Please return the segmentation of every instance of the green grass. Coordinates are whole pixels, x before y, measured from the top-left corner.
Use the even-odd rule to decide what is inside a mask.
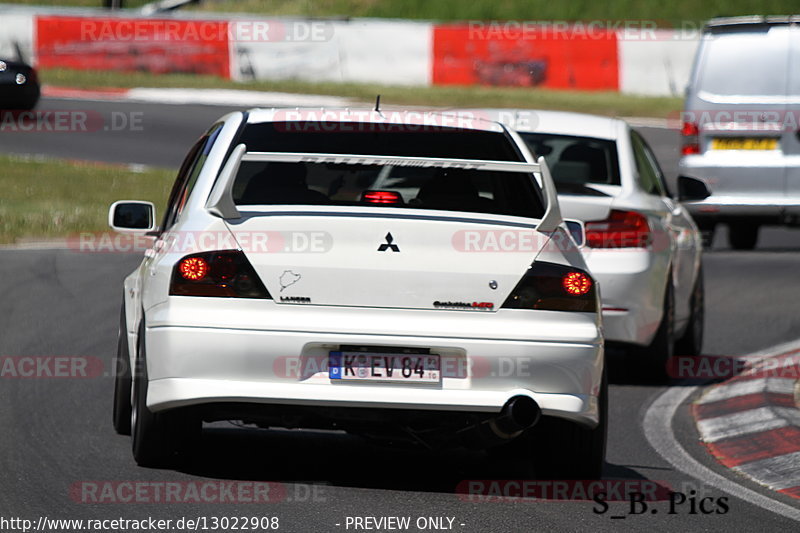
[[[596,0],[574,0],[564,1],[538,0],[495,0],[491,1],[437,0],[204,0],[195,10],[226,12],[244,12],[277,15],[377,17],[439,20],[531,20],[656,19],[664,26],[672,26],[684,21],[699,21],[714,17],[751,14],[789,14],[798,11],[797,0],[707,0],[700,2],[693,0],[674,0],[670,2],[659,2],[651,0],[615,0],[611,2],[600,2]]]
[[[126,199],[150,200],[156,203],[158,213],[162,213],[174,176],[174,170],[146,169],[139,171],[133,171],[127,167],[121,166],[13,156],[0,156],[0,215],[0,243],[12,243],[19,239],[44,239],[70,236],[82,232],[107,231],[108,208],[115,200]]]
[[[361,84],[317,83],[290,80],[274,81],[234,82],[211,76],[175,75],[155,75],[144,73],[133,73],[82,71],[59,69],[42,69],[39,76],[45,84],[79,88],[120,87],[224,88],[287,92],[351,97],[359,101],[373,103],[377,94],[381,94],[383,105],[410,105],[460,107],[510,107],[567,110],[615,116],[637,116],[664,117],[681,109],[683,99],[670,97],[644,97],[625,95],[615,92],[562,91],[524,88],[506,88],[471,86],[408,87]]]
[[[447,21],[458,20],[635,20],[639,19],[656,20],[660,26],[677,26],[684,22],[700,22],[716,16],[787,14],[798,12],[797,0],[707,0],[700,2],[693,0],[674,0],[670,2],[659,2],[652,0],[616,0],[612,2],[600,2],[596,0],[575,0],[555,2],[548,0],[490,0],[466,2],[462,0],[202,0],[199,4],[185,7],[184,11],[248,13],[272,16],[357,17],[401,18]],[[84,7],[102,7],[102,0],[0,0],[0,3],[34,5]],[[124,0],[125,8],[136,8],[146,4],[149,0]]]
[[[199,5],[186,8],[197,11],[253,13],[274,16],[293,15],[323,17],[349,16],[354,17],[378,17],[441,20],[502,20],[506,19],[529,20],[575,20],[616,19],[620,20],[655,19],[663,26],[675,25],[683,21],[701,21],[712,17],[751,14],[790,14],[798,11],[797,0],[674,0],[669,2],[650,0],[617,0],[611,1],[583,0],[555,1],[547,0],[485,0],[481,1],[447,0],[203,0]],[[1,0],[10,3],[96,7],[102,6],[102,0]],[[140,7],[145,0],[125,0],[125,7]]]

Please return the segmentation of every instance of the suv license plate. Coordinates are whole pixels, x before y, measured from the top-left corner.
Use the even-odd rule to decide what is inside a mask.
[[[777,138],[726,138],[716,138],[712,139],[711,148],[714,150],[773,150],[777,149]]]

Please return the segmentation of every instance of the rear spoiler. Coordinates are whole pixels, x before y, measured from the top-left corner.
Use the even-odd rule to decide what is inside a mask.
[[[417,168],[446,168],[472,170],[529,173],[539,172],[542,176],[548,205],[539,227],[545,223],[554,205],[558,220],[555,225],[560,224],[561,218],[557,208],[557,202],[549,171],[543,157],[536,163],[445,158],[391,156],[352,154],[313,153],[295,152],[247,152],[246,145],[240,143],[231,154],[212,190],[205,207],[210,213],[225,219],[234,219],[242,217],[233,200],[232,188],[241,162],[264,162],[309,163],[419,167]]]

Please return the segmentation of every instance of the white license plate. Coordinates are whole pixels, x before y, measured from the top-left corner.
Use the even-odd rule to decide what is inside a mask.
[[[330,380],[357,381],[400,382],[439,383],[441,378],[440,356],[431,354],[405,354],[350,352],[329,352],[329,376]]]

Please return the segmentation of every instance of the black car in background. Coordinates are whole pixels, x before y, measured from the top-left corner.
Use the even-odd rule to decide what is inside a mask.
[[[31,109],[35,107],[40,97],[40,87],[37,72],[33,67],[22,61],[7,59],[0,57],[0,109]]]

